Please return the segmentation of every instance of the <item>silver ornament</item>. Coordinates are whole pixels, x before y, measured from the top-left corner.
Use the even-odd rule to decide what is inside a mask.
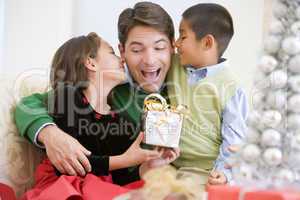
[[[261,152],[260,148],[257,145],[253,144],[249,144],[245,146],[242,151],[242,157],[245,161],[249,162],[253,162],[257,161],[257,160],[260,156]]]
[[[280,37],[272,35],[270,36],[265,40],[264,45],[265,50],[269,53],[275,53],[279,50],[280,46],[281,39],[280,38]]]
[[[300,133],[296,134],[291,142],[291,146],[292,148],[297,150],[300,151]]]
[[[253,108],[258,109],[263,106],[263,101],[265,96],[263,95],[265,95],[264,92],[258,90],[258,91],[250,96],[252,96],[252,100],[251,98],[252,102]]]
[[[300,115],[298,114],[289,114],[287,118],[287,124],[289,128],[289,129],[293,130],[298,129],[300,129]]]
[[[247,142],[252,143],[258,143],[260,140],[260,136],[261,136],[258,130],[257,130],[253,128],[249,127],[247,130],[246,139]]]
[[[300,42],[299,38],[295,37],[287,37],[289,38],[285,38],[282,42],[282,48],[286,53],[290,55],[294,55],[300,52]]]
[[[259,124],[261,120],[261,113],[256,110],[253,110],[253,111],[249,113],[249,115],[247,119],[247,124],[254,127],[258,125],[256,124]]]
[[[276,1],[275,5],[274,3],[273,12],[274,16],[279,19],[283,17],[284,17],[285,14],[287,14],[288,10],[287,6],[286,6],[282,3],[278,1]]]
[[[270,108],[278,109],[279,110],[286,107],[287,101],[287,95],[286,91],[280,90],[276,91],[273,91],[269,92],[266,99],[266,103],[268,104]]]
[[[290,60],[288,64],[288,68],[291,72],[296,73],[300,73],[300,55],[297,55],[292,58]]]
[[[273,129],[268,129],[266,130],[262,133],[261,142],[262,145],[268,147],[275,146],[279,146],[281,142],[281,134],[277,131]]]
[[[242,180],[251,181],[253,178],[254,173],[252,169],[249,165],[241,165],[239,168],[238,173],[236,178]]]
[[[300,94],[296,94],[292,95],[290,98],[289,96],[288,103],[288,110],[292,112],[300,113]]]
[[[289,77],[289,84],[291,88],[294,92],[296,92],[300,93],[300,75],[297,75]]]
[[[284,27],[282,23],[278,20],[273,20],[275,21],[272,21],[269,28],[269,32],[272,34],[280,34],[284,32]]]
[[[300,155],[299,151],[295,151],[295,152],[290,153],[288,157],[289,162],[289,166],[290,166],[294,169],[298,171],[300,170]]]
[[[267,127],[275,128],[276,127],[280,124],[282,117],[280,113],[281,112],[279,112],[275,110],[268,110],[263,113],[261,121],[264,126]]]
[[[297,8],[295,13],[297,18],[300,19],[300,7]]]
[[[279,166],[277,165],[281,164],[282,160],[282,153],[280,149],[276,148],[269,148],[265,150],[263,154],[263,158],[266,163],[270,166]]]
[[[272,71],[277,67],[278,63],[276,59],[272,56],[268,55],[263,56],[260,60],[260,61],[258,65],[259,69],[261,69],[264,73],[268,73]]]
[[[288,76],[286,72],[287,71],[281,70],[276,70],[272,72],[269,77],[270,77],[271,87],[274,89],[278,89],[282,88],[286,86],[288,80]]]
[[[291,27],[291,31],[297,36],[299,36],[300,32],[300,21],[296,21],[298,22],[293,23]]]

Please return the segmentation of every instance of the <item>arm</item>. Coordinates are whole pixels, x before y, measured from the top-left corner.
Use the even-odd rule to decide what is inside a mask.
[[[19,131],[22,136],[27,138],[33,143],[40,147],[42,147],[37,141],[37,133],[39,133],[42,129],[43,128],[47,126],[47,125],[54,124],[53,120],[51,116],[49,116],[47,108],[45,103],[49,93],[45,93],[41,94],[34,94],[30,96],[26,97],[25,97],[16,105],[15,116],[16,125]]]
[[[161,156],[159,152],[155,150],[149,150],[143,149],[139,146],[143,140],[144,134],[140,133],[136,140],[132,144],[127,151],[122,154],[113,156],[99,155],[93,155],[89,156],[89,160],[92,166],[92,173],[96,175],[108,175],[109,171],[113,171],[112,174],[114,178],[117,183],[124,183],[131,180],[133,181],[139,178],[137,165],[152,160],[157,159]],[[125,178],[129,180],[120,180]]]
[[[220,148],[220,152],[214,167],[216,171],[222,172],[226,175],[227,182],[230,182],[232,178],[232,173],[231,169],[228,169],[224,166],[226,165],[226,161],[230,156],[231,154],[228,147],[236,144],[240,144],[243,140],[245,136],[246,130],[246,122],[248,111],[248,104],[247,99],[245,93],[242,89],[238,89],[236,93],[230,100],[227,104],[223,112],[222,117],[222,128],[221,132],[222,136],[222,143]]]
[[[27,138],[41,148],[44,144],[46,151],[47,155],[53,165],[62,173],[73,175],[78,174],[83,175],[91,170],[90,164],[86,156],[91,153],[86,149],[75,139],[54,125],[48,125],[50,124],[54,124],[52,117],[49,116],[47,107],[45,103],[49,93],[45,93],[43,94],[34,94],[30,96],[23,98],[19,104],[17,104],[15,112],[15,119],[17,127],[21,135]]]

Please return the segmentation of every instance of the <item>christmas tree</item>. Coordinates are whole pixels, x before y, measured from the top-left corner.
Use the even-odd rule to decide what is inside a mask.
[[[293,185],[299,183],[300,163],[300,0],[277,0],[273,7],[273,19],[269,28],[269,33],[264,43],[264,50],[258,65],[258,71],[255,82],[256,91],[251,94],[253,110],[249,117],[248,124],[249,127],[245,143],[241,148],[236,158],[237,164],[233,169],[234,177],[237,184],[267,187],[274,187],[288,184]]]

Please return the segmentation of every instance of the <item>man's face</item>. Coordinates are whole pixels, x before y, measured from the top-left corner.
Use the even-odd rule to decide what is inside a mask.
[[[168,37],[164,34],[160,32],[153,28],[145,26],[136,26],[129,31],[127,40],[124,47],[120,47],[121,55],[122,59],[124,59],[128,67],[130,73],[132,77],[138,85],[148,92],[155,92],[159,90],[162,85],[164,81],[171,64],[171,57],[173,50],[171,43]]]

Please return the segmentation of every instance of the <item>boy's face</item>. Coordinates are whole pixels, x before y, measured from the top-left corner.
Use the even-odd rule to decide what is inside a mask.
[[[176,44],[177,50],[180,57],[181,63],[183,65],[201,66],[201,64],[202,56],[204,52],[201,41],[196,39],[196,35],[190,27],[189,22],[184,19],[182,19],[180,23],[179,32],[180,35],[175,44]]]
[[[125,60],[129,70],[132,77],[138,84],[141,87],[148,92],[155,92],[160,88],[164,81],[171,64],[171,56],[173,52],[173,48],[169,39],[164,33],[162,33],[151,27],[143,26],[136,26],[129,31],[127,40],[124,47],[120,46],[121,57]]]

